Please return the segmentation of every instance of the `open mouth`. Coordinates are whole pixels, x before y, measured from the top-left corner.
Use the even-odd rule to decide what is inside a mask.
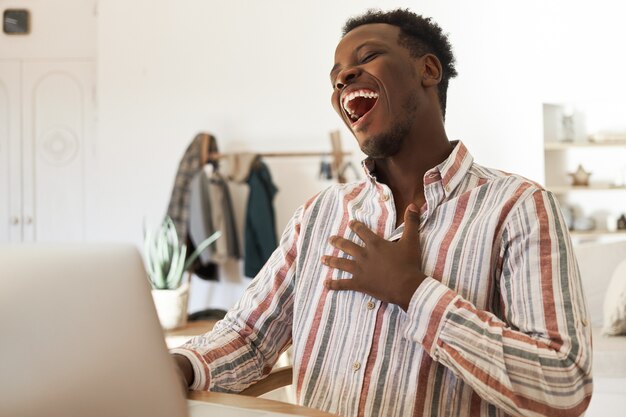
[[[342,99],[342,106],[353,125],[357,122],[373,108],[377,101],[379,96],[377,92],[367,89],[360,89],[347,93]]]

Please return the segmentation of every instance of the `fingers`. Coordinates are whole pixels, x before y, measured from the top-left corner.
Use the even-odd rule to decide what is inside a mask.
[[[356,264],[353,260],[345,258],[340,257],[326,256],[322,256],[321,260],[323,264],[329,267],[338,269],[349,273],[354,274],[356,270]]]
[[[352,220],[349,224],[350,229],[356,233],[366,245],[371,244],[378,240],[383,239],[377,235],[369,228],[364,224],[356,220]]]
[[[363,254],[363,247],[351,241],[341,237],[337,236],[333,236],[328,240],[331,245],[352,256],[356,257]]]
[[[419,242],[419,210],[415,204],[411,203],[407,208],[404,215],[404,230],[403,235],[401,240],[406,240],[412,243]]]
[[[345,279],[333,280],[329,279],[324,282],[325,287],[330,290],[359,290],[357,283],[354,279]]]

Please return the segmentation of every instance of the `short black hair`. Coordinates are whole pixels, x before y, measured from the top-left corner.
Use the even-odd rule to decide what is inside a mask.
[[[443,71],[441,81],[438,86],[438,95],[442,113],[445,119],[447,92],[449,79],[456,76],[455,60],[451,45],[446,34],[442,30],[440,26],[429,18],[418,15],[406,9],[397,9],[384,12],[378,9],[371,9],[363,14],[348,19],[343,28],[342,37],[357,27],[368,24],[381,23],[393,25],[400,28],[398,43],[408,49],[412,57],[418,58],[428,53],[435,55],[441,63]]]

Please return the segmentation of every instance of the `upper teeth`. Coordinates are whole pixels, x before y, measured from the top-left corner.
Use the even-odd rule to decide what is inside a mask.
[[[361,89],[361,90],[352,91],[344,96],[342,103],[343,108],[351,115],[355,115],[355,111],[349,108],[349,102],[355,98],[359,97],[370,98],[378,98],[378,93],[368,90]]]

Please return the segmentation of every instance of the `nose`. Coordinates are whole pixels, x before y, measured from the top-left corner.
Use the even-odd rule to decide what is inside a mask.
[[[335,82],[335,87],[338,91],[342,89],[347,85],[355,80],[360,74],[360,70],[356,67],[348,67],[350,68],[343,69],[338,75]]]

